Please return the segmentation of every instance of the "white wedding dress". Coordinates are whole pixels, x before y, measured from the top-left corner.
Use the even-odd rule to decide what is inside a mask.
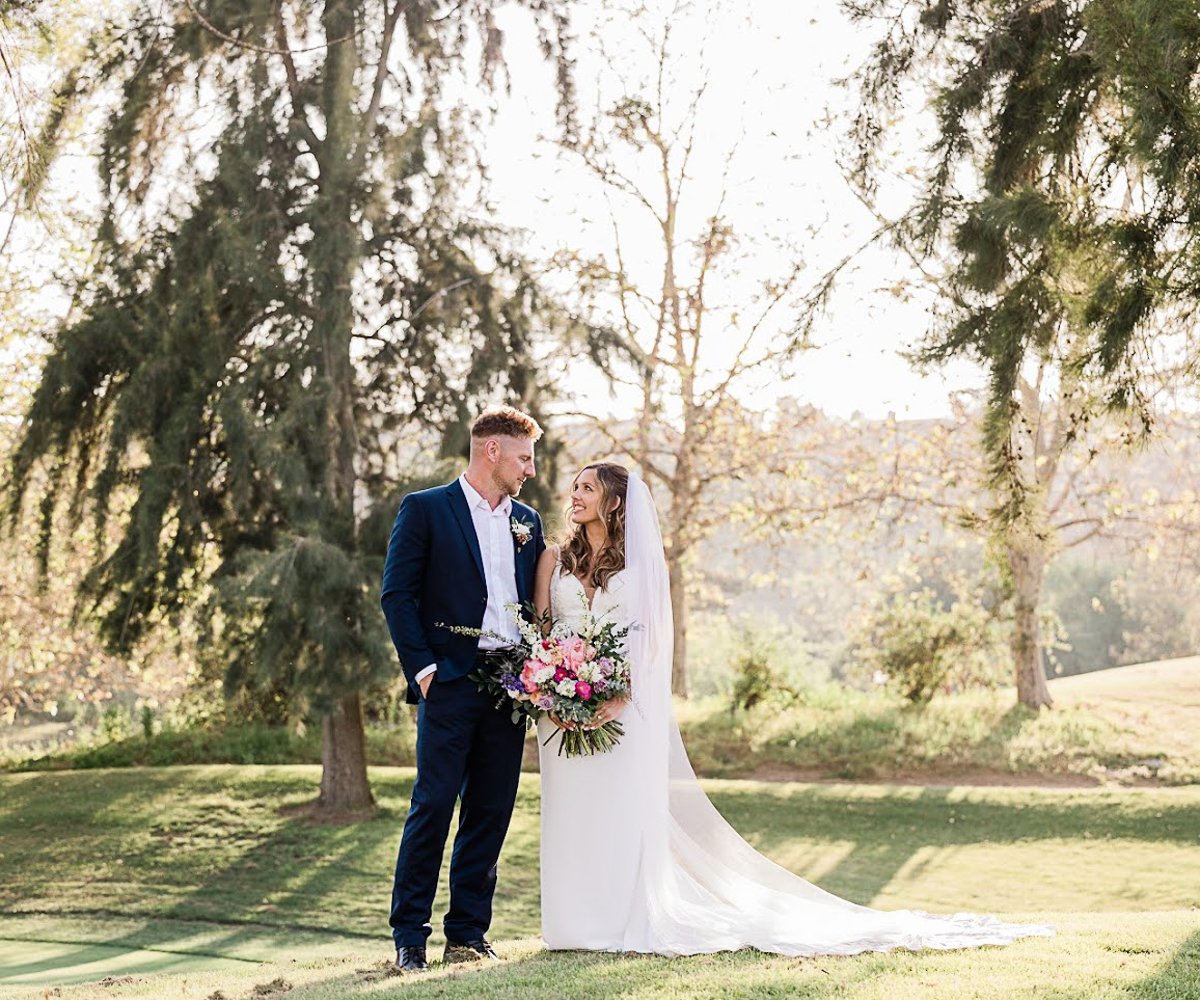
[[[538,722],[542,795],[541,881],[542,935],[547,948],[687,955],[752,948],[767,952],[800,956],[927,948],[948,949],[1006,944],[1023,937],[1053,935],[1048,926],[1005,924],[991,917],[971,914],[935,916],[917,911],[879,911],[834,896],[762,856],[741,838],[708,800],[688,763],[670,703],[671,629],[669,593],[656,512],[646,484],[631,474],[627,502],[626,568],[595,594],[590,614],[636,625],[630,636],[633,702],[620,718],[626,734],[613,751],[579,759],[557,755],[557,738],[541,746],[556,730],[548,720]],[[581,582],[556,570],[551,585],[551,613],[578,628],[588,611]]]

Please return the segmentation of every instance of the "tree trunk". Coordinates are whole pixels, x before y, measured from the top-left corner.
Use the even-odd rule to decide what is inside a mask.
[[[1006,542],[1006,552],[1014,590],[1015,605],[1014,628],[1011,643],[1018,699],[1020,704],[1035,710],[1052,706],[1045,670],[1039,616],[1040,595],[1046,562],[1044,552],[1038,542],[1026,539],[1016,539]]]
[[[360,814],[373,808],[375,803],[367,778],[365,741],[361,695],[354,694],[338,702],[324,719],[322,725],[322,772],[317,810],[321,814],[332,817]]]
[[[351,554],[356,553],[358,540],[354,506],[358,442],[354,416],[355,376],[351,354],[354,319],[351,287],[364,251],[354,218],[359,181],[351,166],[357,126],[355,75],[360,66],[355,42],[332,44],[327,50],[321,97],[327,136],[322,144],[317,198],[312,208],[314,237],[311,252],[313,267],[314,332],[320,346],[313,404],[323,406],[321,531],[326,541]],[[367,777],[361,696],[356,692],[343,697],[323,722],[322,777],[318,810],[332,814],[360,812],[374,805]],[[327,38],[350,39],[356,31],[355,4],[349,0],[328,0],[321,18]],[[347,629],[361,635],[365,608],[360,591],[352,589],[328,595],[341,606]],[[341,664],[330,663],[325,669],[340,672]]]
[[[673,621],[673,655],[671,689],[673,694],[686,699],[688,695],[687,656],[687,606],[685,586],[685,578],[681,562],[677,557],[668,556],[669,579]]]

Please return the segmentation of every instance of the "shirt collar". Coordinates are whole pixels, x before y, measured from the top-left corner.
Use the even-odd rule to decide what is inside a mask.
[[[512,498],[506,496],[494,511],[489,503],[470,483],[464,473],[459,478],[459,482],[468,503],[468,507],[477,507],[489,514],[497,514],[502,513],[506,516],[511,516],[512,504]]]

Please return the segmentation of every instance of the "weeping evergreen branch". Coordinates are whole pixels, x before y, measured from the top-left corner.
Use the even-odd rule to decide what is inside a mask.
[[[1163,332],[1158,324],[1169,308],[1198,298],[1197,207],[1200,203],[1200,127],[1193,84],[1200,58],[1200,9],[1185,0],[846,0],[843,5],[851,17],[880,31],[871,57],[856,76],[863,100],[851,132],[859,188],[873,198],[889,128],[908,86],[921,85],[931,98],[936,127],[918,198],[890,232],[912,253],[949,261],[947,321],[932,331],[919,356],[928,365],[962,355],[980,362],[990,374],[986,437],[995,487],[1006,496],[996,512],[1004,520],[1020,517],[1024,484],[1015,470],[1011,441],[1020,371],[1031,364],[1065,364],[1071,378],[1111,407],[1136,409],[1134,424],[1149,425],[1141,390],[1148,343]]]
[[[477,183],[473,123],[441,95],[450,77],[488,84],[501,68],[502,46],[490,3],[261,0],[148,0],[97,33],[84,58],[57,82],[54,112],[41,126],[51,161],[62,117],[86,108],[108,108],[97,157],[105,196],[94,267],[81,291],[79,317],[56,332],[13,459],[6,498],[10,525],[29,502],[43,511],[42,558],[49,550],[56,511],[91,520],[99,540],[117,533],[80,585],[81,611],[96,617],[108,648],[126,652],[158,625],[192,613],[208,624],[210,655],[225,662],[227,689],[284,693],[296,711],[321,713],[397,669],[373,595],[384,551],[369,525],[403,480],[421,474],[387,461],[417,434],[441,436],[446,454],[459,450],[466,418],[485,401],[506,400],[538,411],[553,387],[537,362],[544,337],[590,337],[546,296],[510,234],[471,215],[458,194]],[[560,119],[570,123],[571,98],[566,5],[552,0],[528,0],[545,54],[558,67]],[[477,38],[485,65],[466,68],[460,53]]]

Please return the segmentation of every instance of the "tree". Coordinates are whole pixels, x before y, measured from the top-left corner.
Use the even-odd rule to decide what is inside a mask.
[[[712,154],[704,149],[705,82],[688,93],[680,110],[670,89],[675,70],[685,63],[676,50],[673,29],[692,6],[680,1],[656,19],[640,8],[627,11],[638,38],[636,58],[646,57],[650,68],[641,79],[621,79],[622,94],[582,129],[559,142],[568,159],[583,166],[609,207],[612,233],[611,249],[598,255],[566,250],[556,260],[575,277],[583,311],[612,331],[621,356],[635,360],[630,371],[610,370],[611,379],[631,390],[637,399],[633,427],[616,426],[584,413],[608,449],[629,456],[665,501],[663,520],[674,624],[673,694],[686,698],[688,607],[696,545],[730,519],[720,500],[721,482],[789,472],[768,446],[763,414],[748,409],[739,399],[755,375],[779,369],[804,346],[789,330],[787,312],[802,266],[793,248],[783,249],[792,262],[781,275],[756,274],[753,240],[739,234],[726,206],[738,143]],[[708,214],[697,215],[687,203],[699,189],[694,172],[706,152],[709,163],[723,163]],[[602,52],[606,65],[619,65],[631,55]],[[639,246],[643,232],[653,233],[652,251]],[[703,53],[687,57],[690,67],[703,66]]]
[[[109,648],[124,651],[157,626],[195,609],[228,665],[227,686],[284,690],[298,710],[322,716],[321,812],[352,813],[369,807],[360,691],[396,667],[373,595],[383,554],[362,546],[361,525],[371,501],[362,488],[367,456],[399,447],[415,419],[450,429],[480,400],[501,395],[528,405],[536,383],[531,357],[534,326],[550,327],[549,306],[501,231],[467,216],[457,194],[479,182],[470,161],[471,116],[443,90],[452,84],[468,95],[478,81],[464,63],[470,45],[481,53],[480,80],[489,85],[502,52],[491,3],[330,0],[320,5],[274,0],[185,0],[175,3],[137,2],[98,31],[84,60],[59,80],[57,113],[44,119],[40,146],[53,152],[72,117],[93,106],[108,107],[99,147],[103,199],[95,265],[79,292],[80,310],[57,330],[14,457],[8,498],[14,519],[32,489],[44,518],[40,560],[46,566],[56,509],[94,522],[98,539],[117,521],[120,539],[94,563],[79,589]],[[550,0],[528,0],[547,55],[559,68],[560,108],[571,105],[565,12]]]
[[[1163,324],[1195,308],[1197,132],[1190,125],[1200,26],[1193,5],[997,0],[970,6],[941,1],[845,0],[843,6],[855,20],[883,25],[871,58],[858,76],[863,101],[853,129],[856,181],[868,202],[877,202],[880,159],[901,97],[913,82],[929,89],[936,120],[930,162],[912,168],[920,183],[916,197],[886,232],[919,260],[944,259],[942,313],[917,358],[932,365],[962,354],[982,362],[990,377],[983,436],[996,503],[991,513],[1006,550],[1018,611],[1014,648],[1020,701],[1035,708],[1050,704],[1035,630],[1036,604],[1051,538],[1046,524],[1045,477],[1100,405],[1130,413],[1134,431],[1150,428],[1150,412],[1144,389],[1152,364],[1148,343],[1164,336]],[[1053,428],[1037,420],[1044,400],[1029,400],[1029,380],[1035,371],[1060,388]]]

